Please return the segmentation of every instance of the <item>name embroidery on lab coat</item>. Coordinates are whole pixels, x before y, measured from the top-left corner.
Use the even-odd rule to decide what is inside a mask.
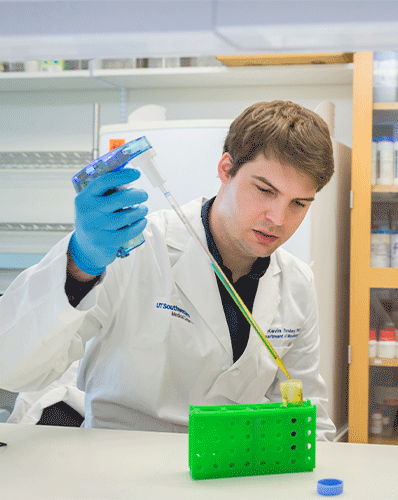
[[[156,305],[157,308],[169,310],[171,311],[171,315],[178,318],[182,319],[190,323],[194,323],[189,319],[190,317],[189,313],[175,305],[165,304],[167,303],[158,302]]]
[[[266,337],[269,339],[275,339],[292,338],[296,338],[299,334],[301,330],[301,328],[293,329],[289,329],[285,328],[281,329],[280,328],[277,328],[273,329],[269,329],[267,332]]]

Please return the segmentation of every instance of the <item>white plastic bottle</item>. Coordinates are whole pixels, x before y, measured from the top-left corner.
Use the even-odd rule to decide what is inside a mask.
[[[380,331],[379,335],[379,339],[377,349],[377,356],[380,358],[388,358],[390,359],[395,358],[396,350],[396,334],[395,329],[393,324],[387,324],[384,329]]]
[[[396,335],[396,354],[395,356],[398,360],[398,333]],[[396,332],[398,332],[398,331],[397,329]]]
[[[398,185],[398,136],[394,136],[393,140],[394,154],[394,176],[393,183],[394,185]]]
[[[377,156],[378,164],[379,168],[377,181],[376,181],[378,185],[392,185],[394,178],[394,145],[393,138],[388,136],[379,137],[377,148]]]
[[[374,52],[373,71],[373,98],[374,102],[395,102],[397,99],[398,77],[398,66],[397,53],[393,52],[389,52]]]
[[[390,254],[390,266],[393,268],[398,268],[398,223],[394,221],[392,230],[390,232],[390,243],[391,247]]]
[[[371,414],[371,420],[370,433],[374,435],[378,435],[382,434],[383,424],[383,415],[379,412],[375,412]]]
[[[370,329],[369,334],[369,358],[375,358],[377,355],[377,347],[376,330],[372,329]]]
[[[370,266],[376,268],[386,268],[390,267],[390,234],[388,226],[383,226],[379,229],[372,229],[371,234],[371,247]]]
[[[372,140],[372,147],[371,168],[371,184],[372,186],[376,185],[378,174],[378,156],[377,151],[378,141],[378,137],[373,137]],[[398,137],[397,140],[398,142]],[[398,143],[397,146],[398,148]]]

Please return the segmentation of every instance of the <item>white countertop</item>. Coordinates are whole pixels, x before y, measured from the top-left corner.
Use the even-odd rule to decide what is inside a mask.
[[[188,435],[183,434],[41,426],[10,424],[0,424],[0,440],[9,444],[0,449],[0,499],[34,500],[59,499],[87,499],[188,500],[192,499],[211,500],[301,499],[322,498],[317,492],[317,480],[325,478],[336,478],[344,481],[344,493],[336,498],[382,500],[398,499],[398,486],[396,481],[398,466],[398,446],[316,442],[316,467],[313,472],[202,480],[194,481],[190,476],[188,464]]]

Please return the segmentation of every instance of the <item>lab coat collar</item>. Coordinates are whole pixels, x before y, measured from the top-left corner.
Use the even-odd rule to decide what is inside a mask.
[[[276,277],[281,271],[275,251],[271,256],[270,264],[264,275],[259,281],[255,299],[253,304],[252,315],[265,336],[271,324],[280,301],[279,283]],[[273,359],[262,342],[255,330],[251,326],[248,344],[242,356],[236,361],[235,365],[244,364],[252,355],[255,349],[264,349],[273,361]]]
[[[277,370],[277,365],[265,346],[255,331],[251,327],[248,344],[243,354],[230,368],[219,375],[206,396],[205,400],[206,404],[223,404],[227,402],[241,404],[257,402],[261,403],[265,397],[267,388],[272,384]],[[270,264],[264,276],[260,279],[253,307],[253,316],[265,336],[271,325],[280,301],[279,284],[278,275],[281,271],[277,257],[274,252],[271,256]]]
[[[169,221],[166,239],[167,244],[182,252],[173,266],[173,275],[177,285],[196,309],[200,315],[217,337],[232,359],[232,349],[229,331],[220,296],[214,271],[203,250],[183,226],[181,220],[176,216]],[[184,213],[189,219],[193,227],[206,246],[206,237],[201,218],[201,208],[206,199],[200,198],[182,207]]]
[[[170,215],[167,226],[166,239],[167,245],[184,253],[190,243],[194,240],[188,231],[184,226],[182,222],[176,213],[170,210]],[[201,214],[202,205],[208,200],[204,197],[200,197],[182,206],[181,209],[193,226],[206,245],[206,238],[200,214]],[[198,243],[194,242],[195,246],[199,247]]]
[[[169,222],[166,238],[167,244],[182,252],[173,267],[175,282],[197,310],[201,316],[218,338],[232,359],[232,351],[230,335],[221,300],[214,271],[203,251],[183,226],[178,216],[173,214],[173,218]],[[266,333],[270,326],[280,300],[278,281],[274,278],[281,271],[276,252],[271,255],[270,264],[265,274],[259,281],[256,297],[253,306],[253,316],[263,332]],[[206,245],[206,237],[201,218],[201,208],[206,199],[200,198],[181,207],[202,240]],[[256,332],[251,327],[248,345],[243,354],[234,365],[242,363],[252,355],[254,349],[258,349],[260,344],[266,350]]]

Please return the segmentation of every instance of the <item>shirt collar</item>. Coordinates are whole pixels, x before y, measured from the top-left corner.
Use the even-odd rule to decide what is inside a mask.
[[[216,245],[210,230],[209,221],[209,217],[210,209],[215,199],[215,196],[209,200],[202,205],[201,215],[202,221],[205,231],[207,243],[209,249],[212,255],[216,261],[223,269],[223,270],[228,269],[223,265],[222,258]],[[269,265],[270,261],[270,257],[260,258],[259,256],[254,263],[250,271],[246,276],[253,279],[259,280],[265,273]],[[231,274],[230,269],[228,274]]]

